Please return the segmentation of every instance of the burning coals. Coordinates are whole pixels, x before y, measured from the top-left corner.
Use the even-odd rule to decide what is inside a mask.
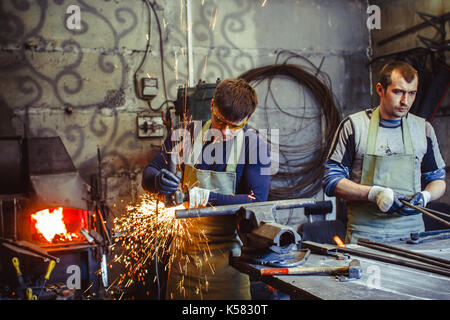
[[[83,236],[79,233],[81,229],[86,227],[87,223],[87,212],[83,210],[59,207],[57,208],[50,208],[36,212],[30,216],[31,230],[33,239],[45,244],[54,243],[59,243],[71,241],[82,241],[84,240]]]
[[[141,198],[140,203],[135,206],[128,206],[126,214],[114,220],[114,229],[116,235],[113,251],[118,252],[114,256],[114,263],[120,263],[125,270],[112,282],[108,289],[113,286],[122,287],[124,291],[134,283],[145,286],[145,280],[148,276],[148,270],[152,261],[156,260],[164,263],[164,270],[170,268],[175,261],[180,261],[180,256],[183,261],[190,262],[189,256],[185,253],[188,246],[196,245],[197,241],[208,242],[205,235],[200,239],[191,235],[190,230],[192,226],[192,221],[188,219],[175,219],[175,210],[184,209],[182,205],[175,207],[166,208],[163,202],[158,202],[156,196],[151,194],[144,194]],[[208,257],[210,253],[204,251],[203,257]],[[183,283],[180,283],[179,290],[183,291]],[[158,280],[155,275],[154,281]]]

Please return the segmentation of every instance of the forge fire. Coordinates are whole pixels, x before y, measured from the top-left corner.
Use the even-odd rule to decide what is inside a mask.
[[[57,207],[59,208],[51,208],[38,211],[30,216],[31,222],[32,239],[42,243],[55,243],[71,241],[84,241],[84,237],[79,232],[82,228],[86,228],[87,224],[87,211],[69,208]]]

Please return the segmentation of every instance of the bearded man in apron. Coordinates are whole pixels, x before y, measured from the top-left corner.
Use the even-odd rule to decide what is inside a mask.
[[[191,123],[187,128],[193,147],[183,149],[182,180],[168,171],[167,164],[176,145],[170,135],[166,139],[162,150],[143,171],[142,187],[149,192],[160,192],[169,194],[181,186],[189,192],[189,207],[215,206],[247,203],[267,200],[270,184],[270,160],[267,144],[254,131],[244,128],[258,104],[255,90],[243,79],[225,79],[217,85],[211,104],[211,120]],[[235,215],[190,218],[189,235],[194,241],[188,242],[174,255],[169,272],[166,293],[166,299],[179,299],[240,300],[251,299],[249,277],[229,265],[230,255],[239,256],[242,243],[237,235],[237,223]]]
[[[330,196],[336,196],[346,200],[348,221],[347,226],[346,243],[356,243],[358,238],[366,238],[376,241],[387,241],[410,237],[410,233],[424,231],[424,224],[421,213],[404,205],[400,200],[407,200],[413,205],[425,207],[427,203],[442,196],[445,191],[445,165],[440,152],[433,127],[423,119],[408,112],[414,101],[419,81],[417,71],[407,63],[396,61],[382,67],[376,89],[380,99],[380,105],[373,109],[364,110],[351,115],[342,121],[336,134],[327,160],[323,186],[325,193]]]

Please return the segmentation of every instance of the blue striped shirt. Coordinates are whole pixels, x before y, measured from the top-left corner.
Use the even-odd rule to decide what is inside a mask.
[[[336,146],[337,143],[333,146],[325,166],[325,172],[322,184],[324,192],[329,196],[335,196],[336,187],[339,181],[344,178],[350,179],[350,174],[355,152],[355,143],[353,134],[349,134],[348,137],[343,144],[345,146]],[[421,167],[421,183],[423,187],[435,180],[445,180],[446,174],[444,166],[439,167],[435,158],[435,154],[436,150],[433,150],[433,143],[431,137],[427,137],[427,151],[422,160]],[[396,128],[401,126],[401,120],[390,120],[380,119],[380,127],[389,128]],[[338,147],[346,148],[341,163],[330,159],[334,151]],[[344,130],[344,126],[348,118],[343,121],[339,127],[337,134],[339,134]]]

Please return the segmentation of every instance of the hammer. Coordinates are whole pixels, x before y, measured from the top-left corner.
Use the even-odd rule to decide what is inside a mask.
[[[290,275],[323,274],[348,274],[348,278],[355,279],[360,279],[362,273],[359,260],[353,259],[348,266],[343,266],[337,267],[333,266],[315,267],[304,267],[282,268],[268,268],[260,269],[260,275]]]

